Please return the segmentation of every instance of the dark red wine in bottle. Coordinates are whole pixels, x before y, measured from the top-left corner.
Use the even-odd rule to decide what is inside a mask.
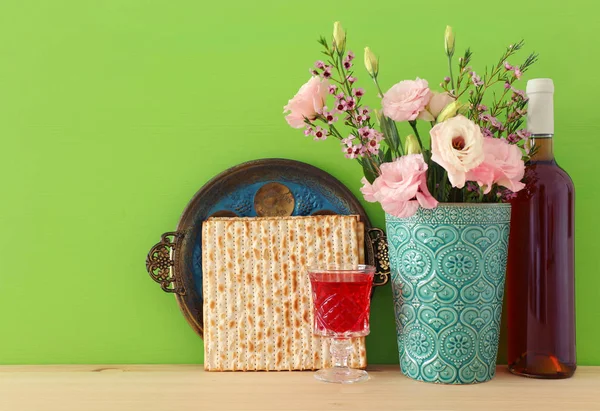
[[[528,81],[526,93],[529,99],[527,121],[534,153],[526,166],[525,181],[526,187],[518,193],[512,204],[512,212],[507,275],[508,366],[512,373],[523,376],[554,379],[572,377],[576,368],[575,328],[574,255],[574,186],[570,177],[557,163],[553,154],[553,100],[554,86],[551,79],[536,79]]]

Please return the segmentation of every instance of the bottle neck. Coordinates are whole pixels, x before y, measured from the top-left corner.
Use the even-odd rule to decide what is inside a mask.
[[[532,135],[530,139],[530,146],[533,151],[533,153],[531,157],[531,161],[537,162],[538,161],[554,161],[553,144],[553,138],[551,134],[546,135]]]

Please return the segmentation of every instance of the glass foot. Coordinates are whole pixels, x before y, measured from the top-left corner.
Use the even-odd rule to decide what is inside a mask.
[[[321,369],[314,374],[315,378],[321,381],[332,383],[347,384],[362,382],[368,380],[369,376],[367,372],[363,370],[340,367],[336,367],[332,368]]]

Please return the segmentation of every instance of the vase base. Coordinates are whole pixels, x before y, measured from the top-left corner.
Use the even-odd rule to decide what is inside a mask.
[[[457,379],[449,381],[445,381],[437,379],[435,380],[427,380],[420,378],[414,378],[409,375],[401,370],[401,373],[407,378],[417,382],[426,384],[445,385],[469,385],[484,384],[492,380],[494,376],[492,376],[489,378],[481,380],[465,381],[467,382]]]
[[[365,381],[369,379],[369,376],[367,372],[363,370],[338,367],[322,369],[314,373],[314,377],[318,380],[329,383],[348,384],[356,383]]]

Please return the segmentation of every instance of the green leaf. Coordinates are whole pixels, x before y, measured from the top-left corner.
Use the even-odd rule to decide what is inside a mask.
[[[371,164],[367,159],[362,159],[364,160],[359,160],[362,166],[365,177],[369,183],[373,183],[377,176],[377,175]]]
[[[393,153],[391,148],[388,148],[385,152],[383,160],[385,162],[389,162],[393,161]]]
[[[386,142],[393,152],[397,153],[399,156],[403,155],[403,150],[396,125],[396,123],[391,119],[385,116],[382,116],[380,125]]]

